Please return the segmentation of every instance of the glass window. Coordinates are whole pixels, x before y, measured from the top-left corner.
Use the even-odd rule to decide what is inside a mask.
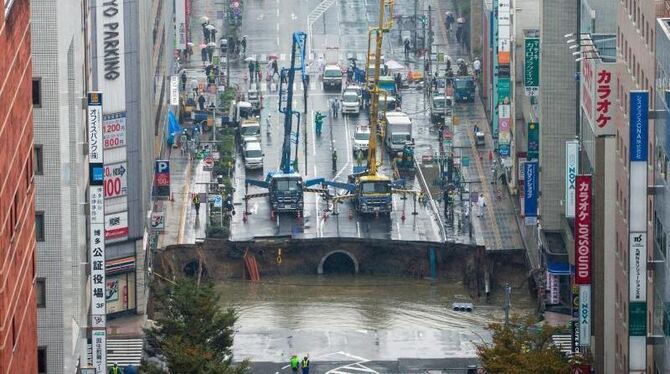
[[[45,226],[44,217],[44,212],[40,211],[36,211],[35,214],[35,231],[36,241],[41,242],[45,240],[45,233],[44,224]]]
[[[258,158],[262,157],[262,151],[260,150],[248,150],[250,151],[246,151],[246,158]]]
[[[280,180],[278,181],[277,182],[277,190],[282,191],[297,191],[299,185],[298,180]]]
[[[33,78],[32,83],[32,102],[33,106],[38,108],[41,107],[42,103],[41,88],[41,78]]]
[[[38,374],[46,374],[47,372],[47,347],[38,347],[38,357],[37,355],[38,363],[37,367],[38,369]]]
[[[355,135],[355,139],[361,141],[365,141],[369,140],[370,136],[370,133],[366,132],[357,132]]]
[[[35,146],[34,144],[34,155],[33,159],[34,165],[33,164],[34,174],[38,175],[42,175],[43,173],[43,146],[41,145],[36,144]]]
[[[390,191],[389,183],[387,182],[367,182],[362,184],[362,192],[365,193],[385,193]]]
[[[327,77],[340,77],[342,76],[342,72],[339,70],[327,70],[324,72],[324,76]]]
[[[46,292],[45,285],[46,287],[46,282],[44,278],[37,278],[36,283],[36,303],[38,308],[45,308],[46,306]]]

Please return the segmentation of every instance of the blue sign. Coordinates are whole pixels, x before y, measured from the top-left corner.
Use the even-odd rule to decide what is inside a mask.
[[[538,180],[538,161],[528,161],[524,163],[524,214],[526,218],[531,217],[537,217],[537,211],[538,189],[539,185]]]
[[[510,155],[510,145],[508,144],[499,144],[498,152],[501,157],[509,157]]]
[[[648,129],[649,93],[646,91],[630,91],[630,109],[629,122],[630,132],[629,136],[630,146],[630,162],[641,161],[647,161],[648,143]]]
[[[103,164],[99,163],[94,163],[96,164],[89,164],[90,168],[89,172],[90,176],[89,181],[90,185],[103,185],[104,179],[104,169]]]

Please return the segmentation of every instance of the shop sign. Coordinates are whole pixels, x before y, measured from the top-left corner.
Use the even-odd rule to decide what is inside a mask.
[[[128,211],[123,211],[123,212],[107,214],[105,216],[105,242],[112,242],[121,241],[127,239],[128,235]]]
[[[102,144],[103,130],[102,97],[102,93],[98,92],[89,92],[87,96],[88,139],[89,163],[103,163],[103,149]]]
[[[527,126],[527,160],[539,160],[539,145],[540,147],[539,140],[539,123],[535,122],[529,122]]]
[[[104,115],[103,131],[104,143],[104,149],[107,150],[126,146],[126,112],[119,112],[121,113],[108,114]]]
[[[106,352],[106,330],[92,330],[92,360],[94,369],[96,373],[107,373]]]
[[[524,205],[525,225],[534,225],[537,221],[537,209],[538,187],[538,161],[526,161],[524,164]]]
[[[565,216],[568,218],[575,218],[576,194],[576,180],[578,168],[578,158],[579,144],[577,140],[566,141],[566,164],[565,187]]]
[[[540,48],[540,38],[525,38],[524,76],[525,96],[538,96],[539,92],[539,70]]]
[[[105,199],[109,199],[124,196],[126,196],[128,191],[127,180],[127,165],[126,161],[121,163],[111,164],[104,166],[104,193]]]
[[[591,262],[592,240],[592,192],[591,175],[578,175],[576,178],[576,206],[575,229],[575,238],[574,242],[575,248],[575,283],[581,285],[591,284]]]
[[[591,285],[579,285],[579,344],[583,347],[587,347],[591,345]]]

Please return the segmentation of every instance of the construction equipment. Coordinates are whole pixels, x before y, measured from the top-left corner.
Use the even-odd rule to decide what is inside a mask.
[[[357,213],[390,214],[392,210],[392,192],[415,193],[415,191],[403,190],[404,181],[393,182],[391,178],[378,172],[377,149],[377,136],[369,136],[368,147],[367,168],[356,168],[353,174],[349,175],[347,183],[334,181],[322,181],[323,185],[345,190],[345,194],[332,196],[327,194],[326,198],[332,198],[334,205],[343,200],[352,200]],[[370,134],[376,134],[380,122],[379,113],[379,95],[388,93],[379,88],[381,58],[383,34],[389,32],[393,23],[393,10],[394,0],[380,0],[379,15],[379,23],[377,27],[370,28],[368,36],[368,52],[365,66],[370,68],[371,79],[366,79],[366,89],[370,94],[370,117],[369,122]],[[375,41],[374,52],[371,48],[373,33]]]
[[[301,217],[303,213],[304,205],[303,196],[309,186],[318,184],[321,180],[311,181],[303,181],[302,176],[296,171],[297,159],[297,145],[295,159],[291,159],[291,143],[298,138],[298,126],[295,134],[291,133],[293,129],[292,123],[294,114],[298,117],[298,124],[300,120],[300,113],[293,111],[293,90],[296,70],[301,71],[303,83],[307,78],[307,73],[305,69],[305,56],[306,36],[305,32],[294,32],[292,39],[291,67],[281,69],[279,111],[284,114],[284,138],[282,148],[282,155],[279,170],[267,174],[265,180],[246,179],[247,193],[249,184],[268,189],[267,193],[246,194],[244,198],[245,202],[245,214],[248,214],[248,199],[268,196],[272,209],[272,215],[285,212],[294,213]],[[296,58],[298,54],[300,59],[300,65],[296,68]],[[320,189],[312,192],[322,192]],[[287,81],[287,86],[283,83]]]

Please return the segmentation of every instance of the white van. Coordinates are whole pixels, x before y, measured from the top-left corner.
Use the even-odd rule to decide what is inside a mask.
[[[263,169],[263,159],[264,155],[262,149],[261,143],[257,141],[252,140],[245,142],[244,146],[243,153],[245,168],[250,169]]]
[[[370,135],[370,129],[368,125],[358,125],[355,132],[353,137],[353,141],[352,145],[354,154],[356,154],[358,151],[367,152],[369,143]]]

